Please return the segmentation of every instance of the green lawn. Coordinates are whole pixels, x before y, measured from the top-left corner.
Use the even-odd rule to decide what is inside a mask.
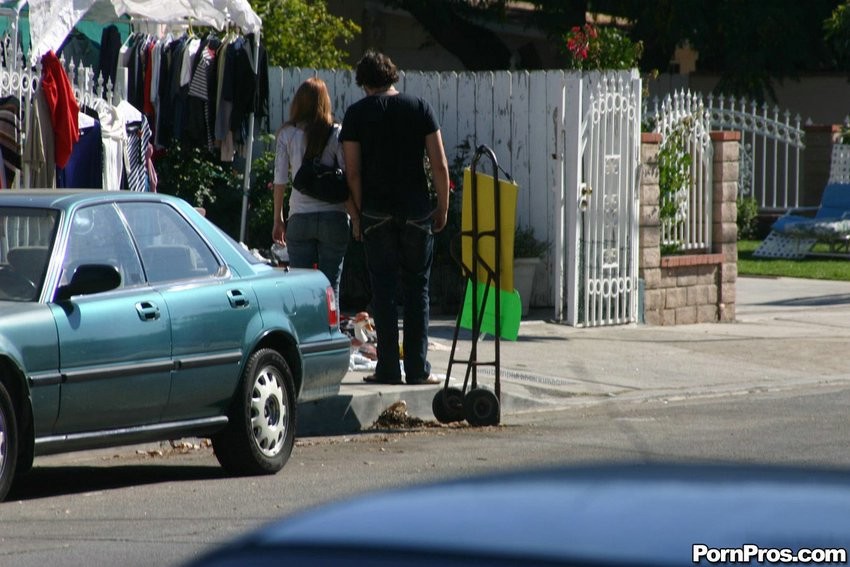
[[[833,280],[850,280],[850,258],[808,256],[802,259],[796,260],[764,258],[754,258],[753,253],[761,241],[749,241],[743,240],[738,242],[738,274],[744,276],[770,276]],[[826,245],[817,245],[814,252],[827,252]]]

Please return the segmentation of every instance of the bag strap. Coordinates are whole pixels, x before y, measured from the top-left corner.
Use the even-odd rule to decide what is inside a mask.
[[[321,154],[312,159],[320,160],[324,152],[327,148],[335,132],[335,128],[336,124],[332,123],[328,137],[324,148]],[[335,166],[338,167],[339,165],[336,158],[336,152],[334,152],[333,157]]]

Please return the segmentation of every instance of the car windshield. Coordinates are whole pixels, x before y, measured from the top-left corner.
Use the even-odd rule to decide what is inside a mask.
[[[44,281],[56,230],[59,215],[57,210],[9,207],[0,207],[0,300],[23,301],[36,301],[40,294]]]

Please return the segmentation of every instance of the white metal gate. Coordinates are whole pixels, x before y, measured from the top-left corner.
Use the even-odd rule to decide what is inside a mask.
[[[637,73],[589,73],[567,81],[567,114],[565,118],[566,149],[565,164],[566,219],[564,235],[566,275],[566,323],[576,326],[599,326],[631,323],[637,320],[638,281],[640,134],[641,82]]]

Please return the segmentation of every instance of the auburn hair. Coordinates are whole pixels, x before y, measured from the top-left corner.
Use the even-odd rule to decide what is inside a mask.
[[[301,127],[302,125],[305,132],[306,142],[305,158],[311,159],[321,154],[326,144],[333,122],[330,97],[325,82],[319,78],[313,77],[304,81],[297,90],[290,106],[289,124]]]

